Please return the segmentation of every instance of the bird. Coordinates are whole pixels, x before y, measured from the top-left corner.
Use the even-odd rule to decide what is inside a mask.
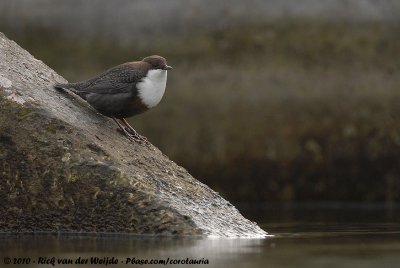
[[[100,113],[113,119],[121,131],[129,140],[138,142],[147,141],[144,137],[140,136],[129,123],[125,119],[142,113],[158,105],[162,98],[165,92],[167,79],[167,71],[173,68],[167,64],[167,61],[163,56],[153,55],[144,58],[140,61],[127,62],[113,67],[90,79],[73,83],[55,84],[54,88],[58,90],[70,90],[86,101]]]

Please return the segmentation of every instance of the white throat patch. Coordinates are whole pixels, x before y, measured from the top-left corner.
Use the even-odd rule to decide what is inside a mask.
[[[147,75],[142,81],[137,84],[138,94],[144,104],[149,108],[156,106],[161,100],[165,91],[167,78],[167,70],[156,69],[148,71]]]

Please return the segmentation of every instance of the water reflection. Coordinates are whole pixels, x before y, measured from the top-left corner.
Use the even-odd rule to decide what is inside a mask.
[[[2,258],[6,256],[11,258],[18,257],[22,258],[29,257],[33,260],[38,260],[39,257],[70,258],[75,260],[79,257],[83,258],[98,257],[117,257],[121,262],[125,262],[126,258],[147,259],[185,259],[208,260],[212,265],[228,263],[235,259],[239,260],[250,254],[258,254],[262,253],[264,243],[264,239],[240,239],[192,238],[187,237],[181,238],[165,237],[161,238],[127,235],[70,235],[66,234],[62,235],[40,234],[42,235],[4,235],[0,236],[0,252],[2,252]],[[35,264],[31,264],[30,267],[40,267],[40,265]],[[27,265],[21,265],[21,267],[27,267]],[[122,267],[127,264],[121,264]]]
[[[257,209],[259,219],[263,228],[275,236],[264,239],[216,239],[197,237],[183,237],[179,238],[169,237],[156,238],[147,236],[135,236],[126,234],[112,235],[73,235],[69,234],[57,235],[44,234],[36,235],[0,235],[0,267],[6,257],[28,257],[35,261],[39,257],[71,258],[70,259],[97,257],[115,257],[120,261],[118,265],[109,265],[113,267],[131,267],[136,265],[123,263],[128,258],[139,260],[164,259],[181,259],[207,260],[208,264],[196,266],[211,267],[366,267],[396,267],[400,262],[400,225],[398,219],[398,208],[391,208],[389,214],[386,207],[334,207],[318,206],[314,207],[300,206],[286,208],[264,206]],[[41,265],[32,264],[28,265],[12,265],[12,267],[49,267],[49,264]],[[173,267],[193,267],[193,265],[169,265]],[[245,214],[251,215],[253,211],[244,209]],[[104,265],[91,265],[91,267],[104,267]],[[62,267],[76,267],[74,264]]]

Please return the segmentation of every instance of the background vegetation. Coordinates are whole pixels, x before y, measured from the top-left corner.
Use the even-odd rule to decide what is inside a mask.
[[[166,95],[160,105],[152,111],[130,120],[139,132],[146,136],[168,156],[188,169],[193,175],[233,201],[368,201],[389,202],[400,201],[400,76],[400,24],[393,21],[331,21],[306,18],[291,18],[241,23],[197,30],[193,32],[138,41],[124,42],[102,36],[93,36],[86,38],[71,38],[53,28],[34,25],[25,25],[17,30],[8,24],[3,24],[2,31],[70,81],[85,79],[114,65],[153,54],[164,55],[174,68],[169,75]]]

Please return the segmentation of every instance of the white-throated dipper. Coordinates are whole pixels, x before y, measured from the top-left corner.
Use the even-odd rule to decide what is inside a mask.
[[[85,100],[98,111],[104,115],[110,117],[114,120],[125,135],[132,141],[140,141],[144,140],[128,123],[125,118],[140,114],[157,105],[162,98],[165,91],[167,78],[167,71],[173,68],[167,64],[166,59],[157,55],[153,55],[145,58],[141,61],[130,62],[119,65],[107,70],[96,77],[81,82],[53,85],[57,89],[70,89]]]

